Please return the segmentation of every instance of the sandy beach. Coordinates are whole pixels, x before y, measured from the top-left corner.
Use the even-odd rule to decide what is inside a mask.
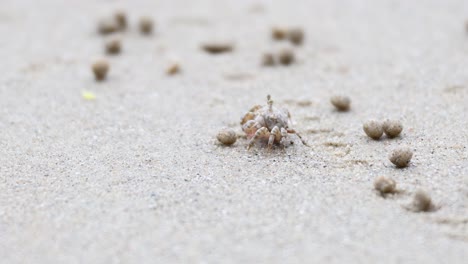
[[[1,0],[0,8],[0,258],[2,263],[467,263],[468,251],[468,32],[464,27],[468,17],[468,2],[461,0],[437,1],[372,0],[220,1],[117,1]],[[304,146],[297,137],[289,136],[293,143],[285,148],[275,147],[270,151],[259,145],[247,150],[248,140],[241,137],[229,148],[218,143],[215,136],[222,127],[229,127],[241,134],[240,118],[254,105],[265,104],[267,95],[271,95],[275,106],[288,108],[292,117],[292,125],[311,146]],[[123,52],[114,56],[105,55],[104,44],[108,38],[97,34],[97,20],[124,9],[129,19],[129,28],[121,34]],[[400,138],[372,140],[363,133],[362,125],[367,119],[400,119],[404,128]],[[270,38],[274,26],[301,27],[306,35],[301,46]],[[288,66],[262,67],[262,54],[288,48],[294,52],[297,61]],[[432,198],[438,210],[416,213],[405,209],[417,189],[424,189]],[[400,146],[408,146],[415,153],[408,168],[398,169],[388,160],[389,152]],[[377,176],[392,177],[400,193],[381,198],[372,185]],[[95,81],[90,65],[98,58],[107,58],[111,70],[104,82]],[[203,51],[199,45],[211,41],[224,41],[234,44],[232,52],[215,55]],[[330,103],[330,97],[336,94],[348,95],[352,100],[351,111],[337,112]],[[138,30],[138,19],[146,15],[154,20],[154,34],[144,36]],[[180,63],[181,73],[168,76],[165,71],[174,62]],[[95,100],[84,100],[83,91],[95,95]]]

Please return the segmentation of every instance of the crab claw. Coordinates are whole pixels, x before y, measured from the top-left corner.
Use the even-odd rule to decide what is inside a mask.
[[[243,125],[247,123],[249,121],[253,120],[255,118],[255,114],[253,112],[249,112],[247,113],[246,113],[242,119],[240,124]]]
[[[252,138],[260,127],[258,124],[255,120],[249,120],[242,126],[242,130],[246,133],[247,137],[248,138]]]

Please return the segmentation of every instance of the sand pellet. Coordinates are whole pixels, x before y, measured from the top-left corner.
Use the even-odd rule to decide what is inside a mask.
[[[235,143],[237,139],[237,137],[236,133],[233,129],[227,128],[223,128],[218,132],[217,137],[218,141],[225,145],[231,145]]]
[[[287,29],[278,27],[273,27],[272,30],[271,35],[274,40],[282,40],[286,38],[288,33]]]
[[[118,26],[116,22],[112,20],[108,19],[104,19],[106,20],[101,20],[98,24],[98,33],[104,35],[116,32],[118,30]]]
[[[300,45],[303,43],[304,37],[304,33],[302,29],[298,28],[293,28],[289,30],[287,34],[290,42],[296,45]]]
[[[97,81],[101,81],[105,79],[109,70],[109,63],[105,60],[99,60],[92,64],[92,70]]]
[[[121,52],[121,41],[119,38],[115,38],[110,40],[106,43],[105,49],[106,47],[106,53],[112,55],[117,54]]]
[[[209,42],[211,43],[206,43],[201,45],[201,48],[205,51],[212,54],[216,54],[228,52],[231,52],[234,48],[233,44],[228,42]]]
[[[340,95],[336,95],[331,97],[330,101],[335,108],[339,111],[347,111],[350,109],[351,101],[349,97]]]
[[[274,66],[276,64],[275,61],[274,55],[271,53],[264,53],[262,57],[262,65],[265,66]]]
[[[379,121],[373,120],[369,120],[363,124],[363,129],[366,134],[371,138],[375,140],[378,140],[383,134],[383,129],[382,125]]]
[[[174,75],[180,72],[181,68],[180,70],[180,65],[177,63],[173,63],[167,68],[166,73],[169,75]]]
[[[417,190],[414,195],[413,197],[413,201],[411,205],[411,209],[414,211],[419,212],[426,212],[431,211],[434,207],[432,200],[429,194],[426,192],[422,190]]]
[[[289,65],[293,63],[295,59],[295,57],[293,51],[289,49],[282,49],[278,54],[278,60],[281,64],[285,65]]]
[[[122,10],[120,10],[115,12],[114,17],[117,23],[118,29],[122,31],[126,29],[127,27],[127,17],[126,13]]]
[[[154,24],[152,19],[149,17],[143,17],[141,18],[140,19],[139,25],[140,31],[141,33],[147,35],[151,34],[153,31]]]
[[[390,138],[398,137],[403,129],[403,127],[400,121],[396,120],[390,120],[388,119],[384,121],[383,126],[384,133]]]
[[[401,168],[407,167],[409,164],[413,155],[413,154],[412,150],[406,147],[401,147],[392,151],[390,155],[389,154],[389,159],[396,167]]]
[[[374,182],[374,188],[379,192],[382,194],[393,193],[396,191],[396,183],[393,179],[382,176],[380,176],[376,178]]]

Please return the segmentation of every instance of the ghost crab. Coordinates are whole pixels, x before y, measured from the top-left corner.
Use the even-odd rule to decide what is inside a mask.
[[[271,149],[273,143],[282,144],[284,140],[288,137],[288,134],[296,134],[304,145],[308,146],[302,137],[294,129],[290,129],[288,125],[291,116],[288,110],[284,108],[279,108],[273,107],[273,102],[269,94],[267,97],[267,105],[263,106],[257,105],[251,108],[249,112],[245,114],[241,121],[242,129],[250,140],[247,148],[250,149],[256,141],[261,139],[268,140],[268,149]]]

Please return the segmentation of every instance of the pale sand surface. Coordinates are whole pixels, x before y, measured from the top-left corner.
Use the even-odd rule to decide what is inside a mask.
[[[117,1],[1,0],[0,8],[0,258],[3,263],[329,263],[466,263],[468,252],[468,37],[463,24],[468,17],[468,2],[463,0],[433,1],[246,1]],[[220,127],[231,126],[240,132],[239,119],[254,104],[264,103],[267,94],[271,94],[277,105],[288,107],[293,117],[293,125],[312,146],[308,149],[292,136],[295,145],[268,153],[261,147],[246,151],[246,139],[241,139],[231,148],[216,144],[215,136]],[[103,55],[103,38],[95,33],[96,20],[120,7],[128,11],[132,28],[123,37],[123,54],[109,59],[112,68],[107,82],[96,84],[90,71],[90,62]],[[304,46],[294,49],[299,63],[289,67],[263,68],[259,66],[261,52],[280,49],[285,43],[274,43],[269,36],[272,25],[302,26],[307,34]],[[404,125],[403,135],[399,139],[374,141],[363,135],[362,122],[370,118],[382,119],[388,117],[401,119]],[[431,213],[412,213],[402,208],[417,188],[427,189],[440,209]],[[384,199],[373,192],[372,181],[378,175],[394,177],[403,193]],[[410,168],[396,170],[387,159],[389,152],[399,145],[409,145],[415,152]],[[214,56],[202,52],[198,44],[211,39],[232,40],[237,44],[234,53]],[[136,19],[149,14],[158,24],[153,37],[142,37],[135,29]],[[335,113],[328,98],[337,92],[352,97],[352,112]],[[184,73],[171,78],[163,73],[172,60],[180,61]],[[96,101],[86,101],[80,96],[83,90],[95,92]],[[297,103],[310,99],[311,105]]]

